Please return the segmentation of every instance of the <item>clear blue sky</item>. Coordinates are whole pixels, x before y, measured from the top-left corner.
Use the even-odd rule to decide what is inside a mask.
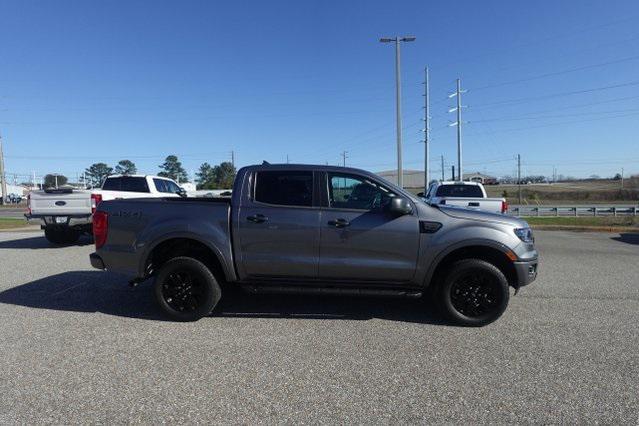
[[[423,67],[431,67],[432,155],[452,164],[456,154],[455,130],[446,126],[453,115],[446,112],[456,77],[461,77],[465,90],[464,158],[467,172],[477,170],[500,175],[514,173],[516,153],[521,153],[524,173],[551,175],[553,164],[561,175],[611,175],[623,168],[639,174],[639,3],[635,1],[400,1],[258,1],[224,2],[202,1],[0,1],[0,134],[4,140],[7,172],[19,174],[61,172],[72,178],[93,162],[103,161],[111,165],[126,157],[134,161],[142,172],[155,173],[167,154],[178,154],[190,174],[203,162],[218,163],[229,159],[234,149],[238,166],[269,160],[311,163],[339,163],[341,151],[348,150],[347,164],[377,171],[395,167],[394,80],[393,46],[378,43],[379,36],[416,35],[417,42],[402,45],[405,169],[423,168],[423,146],[420,141]],[[433,171],[439,172],[439,159],[434,158]]]

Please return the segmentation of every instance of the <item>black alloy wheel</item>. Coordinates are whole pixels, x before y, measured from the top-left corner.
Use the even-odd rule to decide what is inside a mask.
[[[195,321],[211,313],[221,298],[221,289],[216,279],[208,267],[196,259],[188,257],[176,257],[163,264],[156,277],[154,290],[157,302],[166,315],[176,321]]]
[[[509,301],[510,293],[508,281],[500,269],[488,262],[478,259],[464,259],[451,264],[445,277],[439,289],[439,303],[447,317],[457,324],[467,326],[481,326],[491,323],[500,317],[505,311]]]
[[[474,318],[483,316],[493,311],[502,304],[502,294],[499,283],[494,278],[494,276],[483,271],[476,272],[471,272],[460,277],[453,283],[451,290],[451,299],[453,307],[459,312],[466,316]]]

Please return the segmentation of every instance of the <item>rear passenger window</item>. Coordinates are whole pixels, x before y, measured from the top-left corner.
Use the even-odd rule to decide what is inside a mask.
[[[264,171],[256,173],[255,192],[255,200],[259,202],[278,205],[295,206],[312,206],[313,173],[310,171]]]
[[[136,177],[124,176],[120,177],[107,178],[102,188],[104,190],[109,190],[129,192],[139,192],[148,193],[149,189],[145,177]]]
[[[483,194],[481,188],[476,185],[466,185],[461,184],[457,185],[443,185],[438,188],[437,193],[437,197],[458,197],[462,198],[466,197],[477,198],[482,198]]]

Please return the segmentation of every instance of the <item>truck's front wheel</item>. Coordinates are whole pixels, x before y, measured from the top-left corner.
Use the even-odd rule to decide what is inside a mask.
[[[482,326],[497,320],[504,312],[509,302],[509,287],[506,277],[497,267],[485,261],[477,259],[463,259],[452,264],[439,290],[440,301],[445,312],[449,318],[460,325],[473,326]]]
[[[161,308],[171,319],[179,321],[195,321],[207,315],[214,309],[221,297],[221,289],[215,278],[207,266],[195,259],[188,257],[176,257],[166,262],[160,269],[155,280],[154,289],[156,298]]]

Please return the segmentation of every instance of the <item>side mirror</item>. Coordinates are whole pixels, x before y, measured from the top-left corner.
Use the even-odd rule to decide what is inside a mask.
[[[187,193],[185,189],[181,187],[175,193],[181,197],[187,197]]]
[[[400,197],[393,197],[388,205],[388,212],[392,215],[397,217],[413,213],[412,212],[412,207],[410,203],[406,198]]]

